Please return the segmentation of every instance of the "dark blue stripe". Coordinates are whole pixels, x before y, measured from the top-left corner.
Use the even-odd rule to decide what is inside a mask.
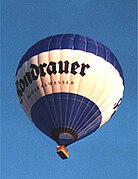
[[[88,99],[82,96],[76,94],[68,93],[52,93],[54,94],[47,95],[39,99],[33,106],[31,112],[32,119],[36,126],[44,133],[48,136],[53,139],[52,132],[55,128],[61,128],[59,127],[69,128],[73,129],[78,135],[78,140],[94,132],[100,126],[102,118],[101,113],[97,105]],[[67,141],[69,140],[65,141],[64,145],[69,145],[69,141]],[[73,142],[71,141],[70,141],[71,144]]]
[[[40,41],[31,47],[22,58],[18,66],[16,73],[16,75],[18,71],[24,63],[32,57],[39,54],[39,53],[57,49],[67,49],[80,50],[92,53],[96,55],[101,57],[113,65],[118,71],[123,80],[124,80],[122,69],[113,53],[106,47],[102,44],[87,37],[75,34],[61,34],[59,35],[51,36]]]

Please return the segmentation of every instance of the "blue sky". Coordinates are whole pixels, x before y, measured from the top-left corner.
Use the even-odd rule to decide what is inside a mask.
[[[111,0],[58,0],[42,0],[38,1],[16,0],[2,0],[2,44],[1,67],[1,97],[2,101],[1,106],[1,156],[2,160],[1,165],[1,179],[68,179],[124,179],[136,178],[136,112],[137,86],[136,82],[137,78],[136,70],[137,66],[136,49],[136,0],[119,0],[115,1]],[[56,143],[43,134],[36,128],[29,121],[21,108],[16,95],[15,80],[15,73],[19,60],[29,47],[39,40],[51,35],[61,33],[75,33],[85,35],[101,42],[111,49],[118,59],[124,71],[125,83],[125,91],[123,100],[115,116],[104,126],[99,130],[90,136],[70,146],[69,145],[70,158],[64,161],[59,158],[56,153]]]

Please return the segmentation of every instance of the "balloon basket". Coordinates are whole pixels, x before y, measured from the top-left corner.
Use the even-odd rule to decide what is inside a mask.
[[[57,146],[57,154],[63,159],[68,159],[69,155],[69,153],[65,146],[63,145],[59,145],[61,146]]]

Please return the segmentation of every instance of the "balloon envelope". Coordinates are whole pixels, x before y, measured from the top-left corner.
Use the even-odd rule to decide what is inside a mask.
[[[49,37],[40,41],[30,48],[22,58],[18,66],[16,73],[16,81],[17,93],[20,102],[24,110],[30,119],[41,131],[61,145],[69,146],[68,145],[87,136],[95,131],[110,119],[111,117],[116,111],[122,99],[124,88],[124,79],[122,70],[116,58],[110,50],[102,44],[87,37],[75,34],[62,34]]]

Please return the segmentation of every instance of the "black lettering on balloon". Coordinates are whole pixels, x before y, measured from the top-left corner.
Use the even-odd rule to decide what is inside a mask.
[[[32,68],[31,72],[32,78],[33,80],[37,80],[38,79],[39,71],[38,65],[37,67],[35,64],[32,64],[31,63],[30,68]]]
[[[82,66],[81,69],[81,73],[80,71],[81,76],[84,76],[86,74],[85,71],[86,67],[87,69],[90,68],[90,65],[86,64],[86,66],[84,63],[80,65]]]
[[[80,65],[77,61],[70,64],[67,60],[63,62],[61,61],[60,61],[57,63],[51,61],[49,64],[43,63],[38,66],[35,64],[31,64],[30,67],[30,72],[26,72],[21,79],[17,80],[16,83],[17,93],[19,97],[20,101],[21,104],[23,101],[22,97],[25,90],[29,85],[30,84],[35,80],[37,80],[39,75],[43,77],[47,74],[46,73],[50,75],[55,74],[57,73],[57,69],[58,69],[58,73],[63,74],[63,73],[68,74],[69,72],[69,64],[71,68],[70,73],[73,73],[71,74],[76,75],[78,73],[83,77],[85,74],[86,76],[86,69],[90,68],[90,66],[89,64],[85,64],[83,63]],[[115,102],[114,109],[120,104],[121,98],[116,105],[116,103]],[[58,82],[58,84],[69,84],[64,81],[60,81],[62,82]],[[53,85],[53,83],[51,82],[49,82],[48,85]],[[37,85],[36,90],[39,90],[39,88]],[[71,81],[71,85],[75,83]],[[57,66],[58,64],[58,68]],[[46,87],[46,84],[45,85]]]
[[[39,65],[40,72],[40,76],[44,76],[43,77],[46,75],[46,71],[45,73],[44,68],[48,65],[45,63]]]
[[[57,73],[56,68],[56,63],[54,62],[50,62],[47,68],[47,72],[49,75],[54,74],[56,74]]]
[[[120,98],[118,102],[114,104],[113,110],[114,109],[115,109],[120,105],[122,98]]]
[[[76,71],[74,71],[80,67],[80,66],[77,61],[73,63],[72,62],[71,69],[71,73],[75,75],[76,74],[78,73]]]
[[[20,82],[16,81],[16,89],[18,97],[19,97],[20,103],[24,102],[23,101],[21,97],[22,95],[23,97],[23,93],[19,88],[19,83]]]
[[[26,87],[30,84],[32,83],[32,81],[31,77],[30,72],[26,72],[25,76],[24,74],[24,79]]]
[[[22,93],[25,91],[25,81],[22,79],[20,79],[19,82],[19,86],[21,90]],[[22,94],[20,95],[22,96]]]
[[[112,118],[113,116],[116,112],[116,109],[111,116]]]
[[[113,106],[114,111],[112,115],[111,116],[111,117],[116,113],[117,109],[121,102],[122,98],[120,98],[118,102],[114,104],[114,108]]]
[[[68,71],[69,66],[69,62],[67,61],[64,62],[64,68],[63,66],[63,62],[61,61],[58,62],[59,66],[59,72],[61,75],[64,71],[66,74],[70,71]]]

